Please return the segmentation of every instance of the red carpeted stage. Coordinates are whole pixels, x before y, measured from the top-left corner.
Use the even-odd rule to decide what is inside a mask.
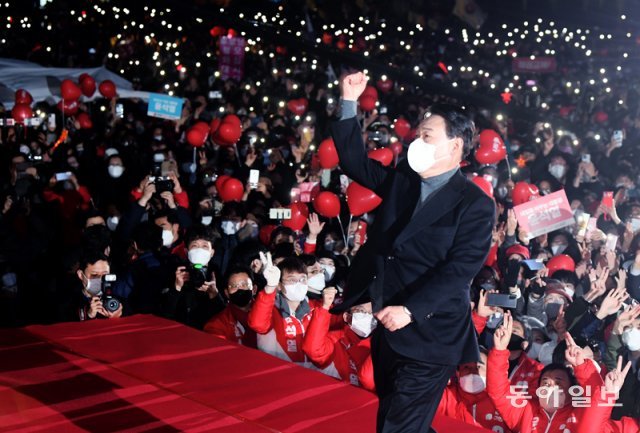
[[[206,334],[154,316],[134,316],[128,318],[0,330],[0,432],[195,432],[247,433],[267,432],[370,433],[375,431],[376,398],[373,394],[251,349],[228,343]],[[482,432],[486,431],[441,417],[434,425],[440,432]]]

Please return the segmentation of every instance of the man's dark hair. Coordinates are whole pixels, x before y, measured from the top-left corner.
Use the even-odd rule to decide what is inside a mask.
[[[307,267],[312,266],[319,260],[315,257],[315,256],[307,254],[303,254],[299,256],[299,258]]]
[[[91,250],[85,250],[82,254],[79,261],[79,269],[84,271],[88,265],[92,265],[99,261],[105,261],[109,262],[108,257],[101,251],[94,250],[90,249]]]
[[[298,273],[307,274],[307,269],[303,262],[297,257],[286,257],[278,266],[283,273],[286,271],[290,273]]]
[[[538,386],[540,386],[541,382],[543,376],[546,372],[559,370],[563,371],[567,374],[570,383],[570,387],[578,385],[577,379],[576,379],[571,368],[561,363],[551,363],[545,367],[541,372],[538,382]]]
[[[290,236],[295,237],[295,233],[291,228],[283,226],[277,226],[272,232],[270,238],[270,244],[272,244],[276,238],[280,235]]]
[[[285,258],[295,256],[295,248],[293,243],[288,242],[284,242],[277,245],[273,248],[272,257],[274,260],[280,258]]]
[[[161,218],[166,217],[168,222],[173,225],[174,224],[179,224],[179,222],[176,211],[171,210],[163,210],[156,212],[153,216],[153,221],[154,221]]]
[[[111,246],[112,240],[111,231],[106,227],[100,224],[91,226],[84,230],[82,238],[82,249],[88,251],[100,251],[104,252],[106,248]]]
[[[426,116],[437,115],[443,118],[445,122],[447,136],[449,139],[458,138],[462,138],[463,144],[462,159],[466,158],[470,151],[473,141],[475,133],[475,124],[462,108],[449,104],[435,104],[430,107]]]
[[[224,279],[222,287],[227,288],[230,278],[235,275],[243,273],[247,275],[254,281],[254,274],[250,268],[246,266],[238,265],[233,265],[227,272]]]
[[[188,249],[190,243],[196,240],[204,240],[210,242],[214,247],[215,241],[219,238],[219,234],[213,229],[211,227],[200,224],[196,224],[189,228],[185,236],[185,245]]]
[[[162,228],[151,222],[145,222],[138,225],[134,230],[132,234],[132,239],[136,244],[137,248],[140,252],[155,251],[159,250],[162,245]]]
[[[574,288],[579,284],[579,280],[575,272],[570,271],[566,270],[559,270],[553,273],[553,278],[562,282],[565,283],[574,285]]]

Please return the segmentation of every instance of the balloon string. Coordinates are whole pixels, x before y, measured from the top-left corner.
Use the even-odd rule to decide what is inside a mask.
[[[347,240],[342,222],[339,214],[337,217],[341,231],[345,247],[347,247]]]

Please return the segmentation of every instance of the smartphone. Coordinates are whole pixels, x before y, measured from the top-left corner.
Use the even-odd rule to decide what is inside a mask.
[[[608,234],[606,243],[605,247],[607,251],[615,251],[618,241],[619,236],[611,234]]]
[[[221,99],[222,97],[222,93],[219,91],[209,91],[208,96],[208,97],[210,100]]]
[[[617,147],[622,147],[624,135],[622,130],[617,130],[613,132],[612,139],[616,144]]]
[[[72,173],[68,171],[66,172],[60,172],[55,174],[56,180],[57,181],[65,181],[70,179],[72,175]]]
[[[583,154],[581,160],[582,158],[582,162],[589,163],[591,162],[591,155],[589,154]]]
[[[56,117],[55,113],[51,113],[48,115],[48,119],[47,126],[50,130],[55,130],[56,126]]]
[[[122,103],[117,103],[115,107],[116,115],[118,118],[122,119],[124,116],[124,108]]]
[[[612,191],[606,191],[603,193],[602,204],[602,205],[608,208],[612,208],[613,206],[613,198],[614,196]]]
[[[534,259],[530,260],[525,260],[521,263],[523,263],[527,266],[529,270],[533,271],[537,271],[541,270],[545,267],[544,266],[542,262]]]
[[[250,189],[256,189],[258,185],[260,172],[258,171],[260,170],[251,169],[250,172],[249,177],[249,181]]]
[[[355,235],[359,235],[360,243],[360,245],[362,245],[366,242],[367,238],[367,231],[368,225],[365,221],[361,221],[358,223],[358,227]]]
[[[495,307],[499,307],[508,309],[512,309],[516,308],[517,304],[517,298],[515,294],[508,294],[492,293],[487,294],[487,306]]]

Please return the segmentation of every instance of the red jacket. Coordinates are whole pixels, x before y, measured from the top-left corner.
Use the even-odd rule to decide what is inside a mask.
[[[487,373],[487,391],[492,401],[507,425],[509,429],[523,433],[561,433],[576,432],[578,428],[578,422],[583,416],[585,408],[573,407],[571,402],[550,416],[540,405],[537,398],[531,395],[514,393],[510,387],[510,383],[507,376],[509,351],[492,349],[489,354]],[[575,374],[580,386],[595,389],[602,380],[591,362],[586,362],[575,368]]]
[[[511,385],[526,385],[528,390],[529,395],[534,395],[536,388],[537,390],[539,377],[544,365],[533,359],[529,358],[525,352],[522,352],[518,363],[509,376],[509,378]]]
[[[242,345],[253,348],[257,348],[257,339],[256,334],[248,325],[248,313],[240,309],[233,304],[229,304],[224,310],[210,319],[204,327],[204,331],[231,342],[235,342]]]
[[[500,432],[507,433],[512,432],[508,428],[500,414],[489,397],[486,391],[476,394],[471,394],[463,391],[457,383],[453,382],[446,387],[443,395],[437,410],[438,414],[450,417],[467,423],[476,426],[485,428],[495,432]]]
[[[302,348],[306,329],[311,319],[313,307],[307,303],[308,310],[300,320],[294,316],[283,317],[282,312],[275,306],[277,291],[271,294],[261,291],[257,296],[253,306],[248,316],[248,324],[257,334],[257,346],[259,350],[287,361],[301,363],[307,366],[308,362]],[[300,308],[304,308],[304,300]]]
[[[348,325],[344,324],[342,330],[330,331],[330,324],[332,317],[328,310],[319,307],[314,309],[303,344],[303,351],[313,363],[327,374],[354,385],[359,386],[371,391],[375,390],[371,353],[370,338],[359,338]]]

